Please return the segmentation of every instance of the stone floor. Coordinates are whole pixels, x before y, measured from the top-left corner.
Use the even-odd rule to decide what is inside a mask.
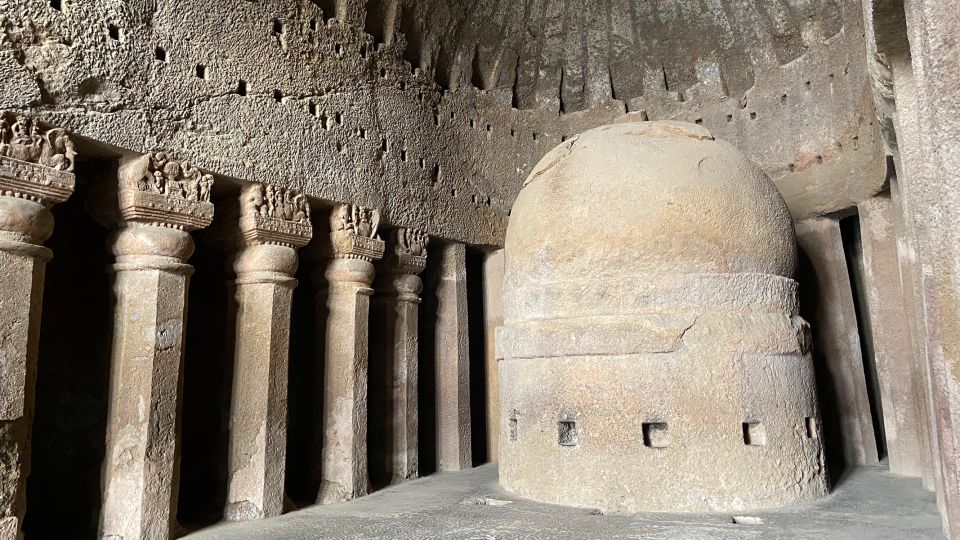
[[[385,490],[348,503],[325,506],[315,506],[264,521],[216,525],[187,536],[191,540],[230,540],[383,539],[542,539],[753,538],[883,538],[896,539],[943,538],[934,495],[921,488],[919,481],[896,476],[879,467],[855,470],[837,486],[832,495],[814,504],[769,511],[748,513],[742,515],[638,514],[631,517],[604,516],[589,510],[536,503],[515,498],[497,488],[495,465],[486,465],[466,472],[435,475]]]

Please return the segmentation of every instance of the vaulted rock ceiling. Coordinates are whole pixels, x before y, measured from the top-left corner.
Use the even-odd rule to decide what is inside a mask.
[[[624,101],[644,94],[651,85],[680,92],[698,82],[698,70],[716,71],[727,96],[739,96],[753,85],[756,66],[790,63],[805,53],[811,40],[826,40],[843,30],[843,13],[837,0],[370,0],[367,4],[366,29],[384,44],[406,39],[405,55],[412,65],[433,73],[440,86],[453,90],[469,84],[481,89],[512,88],[515,108],[549,107],[569,113],[612,98]]]

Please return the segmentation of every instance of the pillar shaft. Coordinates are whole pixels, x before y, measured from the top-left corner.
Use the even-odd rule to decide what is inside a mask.
[[[372,262],[383,256],[384,244],[377,236],[378,213],[358,206],[342,205],[334,210],[331,221],[330,245],[320,246],[328,259],[322,277],[318,276],[318,313],[326,313],[326,317],[318,317],[318,323],[325,327],[317,333],[324,336],[323,360],[322,443],[318,502],[325,504],[349,500],[366,494],[368,490],[367,431],[368,340],[370,299],[375,270]]]
[[[499,390],[498,362],[496,356],[495,328],[503,325],[503,305],[504,253],[502,249],[487,254],[483,268],[485,335],[485,358],[486,396],[487,454],[491,462],[498,462],[500,423],[499,405],[500,401]]]
[[[375,285],[374,309],[379,327],[372,331],[373,343],[378,343],[378,357],[372,363],[371,380],[380,383],[376,388],[371,388],[371,417],[377,416],[376,428],[380,437],[370,440],[384,448],[371,447],[371,460],[375,456],[383,460],[392,485],[415,478],[419,475],[418,446],[418,379],[419,359],[418,316],[422,283],[418,275],[426,266],[426,248],[428,241],[426,234],[410,229],[395,229],[391,236],[387,257],[379,272]]]
[[[233,245],[232,269],[235,274],[231,308],[235,326],[234,360],[230,425],[229,481],[225,518],[232,520],[256,519],[281,515],[283,508],[287,418],[287,383],[292,292],[297,283],[293,277],[298,265],[297,248],[306,244],[312,235],[306,198],[283,189],[248,183],[242,190],[239,220],[228,218],[222,227],[230,229],[226,242]],[[288,202],[289,211],[284,212],[284,201]]]
[[[798,244],[810,261],[814,275],[807,286],[816,288],[816,311],[812,325],[815,353],[823,363],[833,384],[845,462],[847,466],[878,463],[878,455],[864,369],[852,291],[838,222],[830,218],[811,218],[797,222],[796,228]]]
[[[921,417],[916,406],[917,375],[915,371],[910,325],[905,322],[905,310],[892,203],[888,196],[876,196],[859,204],[866,298],[878,378],[890,470],[895,473],[918,477],[922,476],[924,455],[920,440]]]
[[[75,155],[72,143],[61,128],[43,132],[27,117],[17,117],[12,130],[0,112],[0,540],[14,540],[22,537],[20,531],[25,510],[26,481],[30,471],[30,443],[32,428],[45,265],[53,253],[42,245],[52,233],[54,219],[48,208],[69,198],[74,188],[73,160]]]
[[[441,245],[440,272],[436,287],[437,306],[435,359],[436,429],[437,466],[439,471],[458,471],[472,467],[470,399],[470,371],[466,271],[466,250],[465,245],[451,242]]]
[[[208,198],[213,177],[202,175],[188,164],[171,160],[161,153],[123,159],[117,183],[105,187],[104,195],[95,197],[94,216],[117,228],[110,243],[117,262],[113,266],[114,324],[101,514],[100,537],[109,538],[164,540],[170,537],[176,513],[179,441],[179,403],[186,318],[187,289],[193,268],[185,263],[195,247],[188,231],[208,226],[214,210]]]
[[[111,369],[101,523],[103,532],[126,538],[167,538],[175,511],[174,483],[178,429],[178,403],[186,314],[186,295],[191,267],[174,260],[164,262],[145,260],[134,256],[114,266],[115,325]],[[118,248],[132,235],[168,236],[192,252],[192,241],[186,232],[147,226],[133,226],[120,232],[113,244]]]
[[[17,539],[25,510],[25,495],[30,459],[30,436],[33,417],[37,358],[45,265],[51,254],[50,250],[38,245],[12,239],[10,234],[3,234],[0,238],[0,446],[0,540]],[[39,215],[52,226],[53,219],[45,208],[34,202],[0,196],[0,220],[8,217],[15,207]]]

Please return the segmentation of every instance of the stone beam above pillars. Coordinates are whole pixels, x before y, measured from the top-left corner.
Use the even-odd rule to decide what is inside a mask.
[[[373,263],[384,255],[385,245],[378,235],[379,211],[344,203],[333,209],[330,220],[330,234],[320,242],[315,241],[311,257],[319,261],[316,272],[319,352],[321,357],[323,394],[322,410],[317,411],[317,418],[322,424],[318,430],[321,438],[318,502],[325,504],[349,500],[366,494],[368,490],[367,435],[367,392],[369,304],[375,272]]]
[[[371,457],[382,461],[377,465],[389,474],[391,485],[418,477],[419,472],[418,457],[418,312],[423,284],[419,276],[426,266],[428,236],[421,231],[402,228],[391,231],[386,258],[378,268],[372,309],[378,326],[371,328],[371,343],[378,353],[371,361],[371,389],[371,429],[377,429],[377,448],[371,448]]]
[[[54,220],[48,208],[67,199],[73,192],[75,181],[73,170],[75,153],[72,142],[61,128],[43,132],[30,118],[18,117],[12,125],[0,114],[0,540],[18,539],[25,508],[25,491],[30,459],[30,442],[34,409],[35,378],[45,266],[53,253],[42,244],[52,235]]]
[[[226,205],[212,232],[229,252],[230,270],[233,274],[230,314],[235,325],[234,362],[230,422],[229,481],[225,517],[229,520],[257,519],[279,515],[283,511],[287,416],[287,384],[292,293],[297,284],[294,275],[298,266],[297,249],[307,244],[312,236],[309,205],[305,196],[290,190],[254,183],[243,186],[237,205]]]
[[[466,272],[466,245],[448,241],[441,246],[439,272],[435,292],[437,300],[435,359],[436,427],[437,466],[439,471],[458,471],[472,467],[470,395],[470,362]]]
[[[117,180],[101,185],[103,192],[89,203],[96,218],[115,228],[112,238],[112,250],[117,260],[113,266],[114,322],[106,450],[102,484],[103,493],[100,528],[100,537],[132,539],[168,539],[176,508],[180,378],[185,330],[188,281],[193,269],[186,262],[195,248],[189,231],[203,228],[211,223],[214,209],[209,197],[214,177],[202,173],[189,164],[160,153],[122,158]]]

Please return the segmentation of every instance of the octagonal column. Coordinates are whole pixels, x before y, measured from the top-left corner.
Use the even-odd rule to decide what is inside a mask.
[[[374,310],[379,316],[375,318],[379,325],[372,333],[371,343],[379,344],[378,369],[384,370],[376,377],[383,385],[370,391],[379,404],[375,420],[386,447],[383,455],[393,484],[418,477],[418,312],[423,284],[418,275],[425,269],[428,238],[424,232],[410,229],[396,229],[391,234],[387,256],[379,271],[375,284]]]
[[[366,494],[368,490],[367,437],[367,391],[369,302],[375,273],[373,262],[383,257],[385,243],[377,237],[380,212],[353,205],[344,204],[336,207],[331,215],[329,244],[317,245],[326,264],[321,264],[315,276],[317,283],[317,313],[325,313],[327,317],[318,317],[318,324],[324,325],[317,332],[326,339],[319,345],[323,354],[322,438],[319,501],[325,504],[349,500]]]
[[[74,188],[73,159],[75,154],[71,142],[62,130],[55,129],[42,134],[29,118],[17,118],[11,131],[9,124],[0,115],[0,540],[13,540],[21,537],[20,529],[25,509],[25,491],[30,459],[30,438],[33,417],[36,368],[45,265],[53,253],[41,244],[52,234],[54,219],[48,208],[69,198]]]
[[[226,240],[231,252],[231,267],[237,278],[232,282],[231,309],[235,323],[234,363],[230,423],[229,483],[225,516],[229,520],[257,519],[281,514],[283,508],[287,418],[287,383],[292,293],[297,284],[294,275],[298,266],[297,249],[307,244],[312,235],[308,203],[305,197],[290,190],[250,183],[243,188],[240,199],[239,216],[235,214],[222,222]]]
[[[95,216],[117,228],[110,243],[117,262],[113,265],[114,323],[105,460],[103,469],[100,535],[105,538],[142,539],[168,539],[171,525],[175,519],[179,428],[179,408],[188,280],[193,268],[185,262],[195,250],[189,231],[205,227],[212,221],[213,207],[209,200],[213,179],[184,162],[175,161],[160,153],[123,159],[119,171],[119,182],[106,188],[108,193],[91,201]]]
[[[466,269],[466,245],[454,242],[446,242],[440,248],[441,259],[435,293],[437,298],[435,361],[436,425],[436,445],[437,467],[439,471],[458,471],[472,467],[470,395],[470,367]]]

